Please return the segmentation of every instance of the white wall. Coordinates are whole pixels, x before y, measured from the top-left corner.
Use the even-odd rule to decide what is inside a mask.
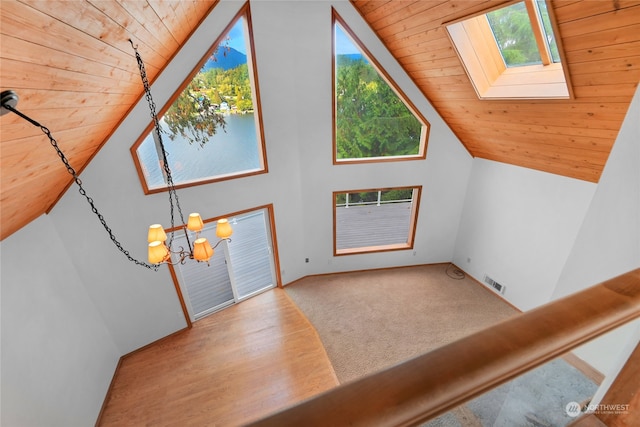
[[[27,227],[13,234],[1,242],[1,334],[2,350],[1,367],[2,413],[0,424],[7,427],[86,426],[94,424],[121,354],[85,288],[49,217],[41,216]]]
[[[474,159],[453,261],[473,277],[482,282],[485,274],[506,287],[504,297],[521,310],[528,310],[551,300],[554,289],[596,188],[595,184],[515,166],[482,159]]]
[[[470,157],[370,31],[347,1],[337,2],[343,17],[368,44],[368,48],[373,52],[432,124],[427,160],[380,165],[332,166],[331,113],[331,2],[257,1],[251,8],[269,173],[180,190],[179,195],[184,212],[199,211],[204,218],[213,217],[269,203],[274,203],[281,272],[285,284],[309,274],[387,266],[447,261],[451,259],[464,191],[471,163]],[[69,191],[54,210],[52,216],[81,277],[122,352],[126,353],[184,327],[184,321],[170,276],[164,267],[157,273],[129,264],[113,246],[77,191]],[[411,250],[392,253],[346,257],[332,263],[332,190],[397,185],[424,185],[414,256]],[[82,174],[83,181],[124,246],[137,258],[146,259],[145,235],[148,224],[158,222],[169,225],[167,194],[143,195],[129,150],[148,122],[148,108],[143,99]],[[223,1],[152,87],[155,104],[162,105],[199,60],[240,8],[241,2]],[[86,257],[93,244],[101,257]],[[132,71],[137,66],[132,56]]]
[[[604,170],[592,201],[568,258],[564,266],[553,294],[554,299],[567,295],[640,267],[640,89],[638,89],[630,106]],[[575,353],[606,375],[606,381],[596,397],[600,398],[637,343],[640,336],[640,325],[637,321],[635,328],[631,325],[616,330],[576,350]]]
[[[640,90],[637,90],[611,152],[590,206],[562,272],[554,292],[554,298],[561,297],[640,267]]]
[[[325,59],[331,57],[331,2],[317,2],[310,8],[306,2],[297,7],[301,14],[295,16],[300,29],[292,41],[302,48],[306,48],[309,54],[297,57],[296,77],[298,105],[308,106],[308,89],[310,82],[314,90],[314,109],[303,109],[298,119],[299,138],[298,142],[303,154],[300,161],[301,179],[303,187],[303,210],[299,215],[304,218],[305,248],[292,263],[298,263],[307,256],[311,261],[303,274],[310,274],[416,264],[446,262],[451,260],[465,191],[472,160],[467,152],[359,14],[348,2],[333,2],[334,8],[366,48],[377,60],[431,124],[426,160],[349,165],[332,165],[332,124],[331,107],[333,102],[331,80],[331,63]],[[423,189],[413,250],[333,257],[332,192],[382,187],[423,185]],[[286,27],[292,17],[287,13],[292,2],[277,2],[279,9],[271,19],[281,19],[279,26]],[[314,74],[313,83],[307,79]],[[269,7],[273,9],[273,2],[269,2]]]

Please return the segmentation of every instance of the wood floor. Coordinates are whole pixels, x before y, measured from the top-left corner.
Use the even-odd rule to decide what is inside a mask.
[[[276,288],[196,322],[192,329],[177,334],[123,358],[113,382],[111,392],[98,424],[102,426],[235,426],[249,422],[338,385],[333,369],[315,330],[282,289]]]

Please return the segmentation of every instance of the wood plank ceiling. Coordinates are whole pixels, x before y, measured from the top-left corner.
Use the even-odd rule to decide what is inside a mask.
[[[361,14],[408,73],[473,156],[484,158],[593,182],[598,181],[640,78],[640,2],[621,0],[580,1],[574,0],[552,0],[551,5],[556,17],[573,88],[575,100],[523,101],[479,100],[450,41],[442,24],[506,3],[502,0],[481,1],[405,0],[352,0]]]
[[[479,101],[441,24],[504,2],[476,0],[351,0],[467,148],[472,155],[597,183],[640,77],[640,0],[552,1],[555,12],[576,97],[567,101]],[[21,98],[17,108],[50,128],[75,170],[81,171],[141,96],[142,89],[129,38],[138,44],[152,82],[218,0],[165,1],[159,0],[95,0],[73,1],[1,0],[0,5],[0,79],[2,90],[15,89]],[[52,208],[72,181],[39,129],[10,113],[0,119],[1,216],[0,241]]]
[[[128,40],[132,39],[136,43],[145,62],[149,80],[153,80],[215,5],[216,0],[166,1],[108,1],[100,0],[70,1],[0,0],[0,80],[3,90],[14,89],[20,97],[17,109],[48,127],[76,171],[81,171],[132,107],[142,95],[143,89],[133,50]],[[0,241],[44,213],[48,212],[73,181],[40,130],[13,114],[7,114],[0,119],[1,212]]]

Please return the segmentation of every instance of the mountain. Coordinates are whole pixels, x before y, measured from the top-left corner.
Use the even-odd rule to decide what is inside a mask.
[[[337,63],[340,65],[345,65],[359,60],[363,60],[367,65],[368,63],[367,59],[361,54],[359,53],[351,53],[349,54],[338,54],[337,57]]]
[[[247,62],[246,55],[238,51],[231,47],[223,48],[218,47],[213,55],[215,59],[213,57],[209,58],[202,68],[202,71],[206,71],[213,68],[222,68],[223,70],[227,70],[235,68],[238,66]]]
[[[339,54],[338,57],[343,58],[347,58],[351,60],[358,60],[363,58],[363,55],[360,53],[351,53],[347,54]]]

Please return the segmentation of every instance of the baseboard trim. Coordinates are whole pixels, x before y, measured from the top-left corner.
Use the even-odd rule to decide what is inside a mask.
[[[358,273],[372,271],[384,271],[401,269],[406,268],[412,268],[428,266],[447,265],[452,264],[449,262],[442,262],[440,263],[436,263],[420,264],[399,266],[395,266],[363,269],[332,272],[314,274],[306,275],[285,284],[283,287],[289,286],[294,284],[305,279],[315,277],[320,277],[334,275],[340,275],[345,274]]]

